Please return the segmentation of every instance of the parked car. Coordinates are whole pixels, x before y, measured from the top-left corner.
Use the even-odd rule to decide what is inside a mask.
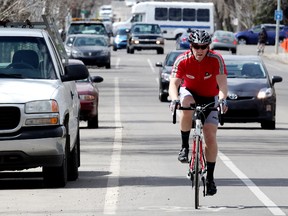
[[[250,29],[238,32],[235,35],[237,39],[239,44],[257,44],[258,42],[258,35],[261,30],[262,27],[265,27],[268,36],[267,40],[267,44],[271,45],[275,45],[276,28],[276,24],[260,24],[262,25],[257,25],[253,27]],[[288,26],[280,25],[279,28],[279,41],[283,41],[288,35]]]
[[[88,128],[98,128],[99,124],[98,121],[98,117],[99,95],[99,90],[96,84],[102,82],[103,78],[100,76],[90,76],[89,74],[89,77],[85,79],[76,81],[76,83],[77,91],[79,95],[81,108],[80,109],[80,120],[85,121],[87,121],[87,124]]]
[[[190,49],[190,41],[189,43],[188,39],[190,32],[189,30],[186,32],[182,33],[182,35],[176,39],[176,49],[183,49],[185,50]]]
[[[271,78],[260,56],[257,56],[223,55],[224,60],[228,71],[228,96],[227,101],[229,109],[224,116],[224,122],[260,122],[262,129],[275,129],[276,115],[276,92],[274,86],[275,83],[283,81],[281,76],[272,76]]]
[[[41,29],[37,29],[36,24],[33,28],[24,28],[17,26],[17,22],[10,27],[1,28],[0,35],[0,50],[1,54],[0,63],[0,84],[1,88],[0,95],[0,171],[7,170],[11,170],[15,171],[39,167],[43,169],[43,179],[47,186],[58,187],[64,187],[69,179],[75,181],[78,177],[78,168],[80,164],[79,112],[80,107],[80,103],[76,87],[75,80],[88,78],[88,69],[82,64],[71,64],[72,59],[64,64],[57,46],[52,39],[53,35],[49,35],[48,31]]]
[[[113,51],[117,51],[119,49],[126,49],[127,45],[127,35],[126,28],[118,28],[114,36],[113,43]]]
[[[112,68],[111,67],[111,54],[110,47],[106,40],[104,36],[98,35],[80,34],[76,34],[78,35],[69,35],[66,40],[65,43],[65,48],[68,56],[72,59],[77,59],[82,61],[87,65],[98,65],[96,66],[101,67],[105,66],[108,69]]]
[[[170,77],[172,69],[172,67],[177,57],[185,51],[182,50],[175,50],[171,51],[167,54],[163,63],[162,62],[158,62],[157,61],[156,66],[159,67],[159,94],[158,94],[160,102],[167,102],[168,100],[169,93],[168,93]]]
[[[232,54],[236,54],[237,50],[237,40],[233,32],[220,30],[218,30],[214,32],[212,38],[212,42],[210,45],[210,49],[213,50],[222,50],[231,51]]]
[[[165,41],[160,27],[158,24],[142,23],[134,23],[128,31],[127,40],[127,53],[134,54],[135,50],[139,51],[144,50],[156,50],[158,55],[159,54],[164,54],[164,47]]]

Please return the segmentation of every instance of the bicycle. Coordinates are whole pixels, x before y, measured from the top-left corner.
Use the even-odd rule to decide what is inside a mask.
[[[258,45],[257,54],[259,55],[264,53],[265,43],[259,43]]]
[[[191,104],[188,108],[181,107],[179,103],[175,105],[176,109],[175,107],[173,114],[173,124],[177,123],[176,122],[176,110],[194,110],[193,118],[194,126],[192,130],[193,131],[192,140],[191,151],[192,149],[190,158],[188,162],[189,166],[187,177],[191,180],[192,184],[192,190],[194,187],[195,195],[195,209],[199,209],[199,201],[200,179],[202,180],[203,186],[203,196],[206,197],[206,177],[207,167],[206,160],[204,152],[203,143],[203,123],[205,118],[204,111],[218,111],[218,116],[220,125],[224,124],[222,120],[222,106],[221,102],[217,107],[214,107],[215,102],[212,103],[200,105]]]

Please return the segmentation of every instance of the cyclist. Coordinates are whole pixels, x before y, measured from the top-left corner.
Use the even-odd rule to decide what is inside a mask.
[[[226,100],[228,90],[227,83],[227,70],[221,55],[209,49],[209,45],[211,42],[211,36],[207,31],[201,30],[193,30],[188,37],[190,44],[190,49],[179,56],[174,63],[170,79],[169,90],[169,94],[171,98],[170,110],[174,111],[176,102],[180,102],[182,107],[190,107],[190,104],[207,104],[213,102],[220,102],[224,104],[223,109],[225,113],[228,108],[226,105]],[[218,126],[218,115],[217,111],[211,111],[204,122],[203,131],[205,143],[205,154],[207,162],[207,179],[206,183],[207,189],[207,195],[214,195],[217,191],[217,190],[214,180],[214,171],[218,149],[216,138],[216,134]],[[182,147],[178,156],[178,160],[181,162],[188,162],[189,144],[189,138],[192,122],[192,116],[193,112],[190,110],[182,110],[180,117],[180,126],[182,142]]]
[[[267,39],[267,34],[266,30],[264,26],[262,26],[261,30],[258,35],[258,41],[257,52],[258,54],[262,53],[263,55],[265,46]]]

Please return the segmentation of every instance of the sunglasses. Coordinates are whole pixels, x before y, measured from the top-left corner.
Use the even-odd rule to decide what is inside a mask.
[[[210,46],[208,44],[204,45],[202,45],[192,44],[192,46],[193,48],[198,50],[199,49],[204,50],[208,48],[206,47]]]

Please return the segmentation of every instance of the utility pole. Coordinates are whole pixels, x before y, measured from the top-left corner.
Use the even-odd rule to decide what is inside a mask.
[[[275,45],[275,53],[278,54],[279,44],[279,30],[280,20],[284,19],[283,18],[283,13],[280,6],[281,6],[281,1],[279,0],[277,0],[277,10],[275,11],[276,27]]]

